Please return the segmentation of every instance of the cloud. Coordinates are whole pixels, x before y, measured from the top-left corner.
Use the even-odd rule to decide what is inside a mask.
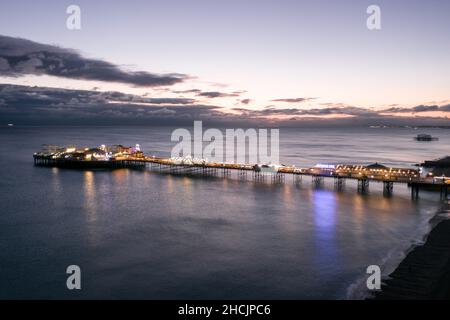
[[[389,113],[417,113],[435,111],[449,112],[450,110],[450,104],[445,105],[441,106],[435,105],[419,105],[411,108],[399,107],[393,107],[385,110],[382,112]]]
[[[350,106],[336,107],[317,108],[309,109],[287,108],[276,108],[272,106],[268,106],[261,110],[251,110],[243,108],[234,108],[233,110],[240,112],[244,115],[251,117],[259,117],[282,116],[314,116],[337,115],[360,116],[368,117],[377,116],[378,113],[367,109]]]
[[[149,98],[115,91],[103,92],[91,90],[74,90],[68,89],[24,86],[4,84],[0,84],[0,104],[0,123],[53,124],[106,124],[110,125],[129,124],[172,124],[191,123],[195,119],[202,119],[202,115],[208,114],[217,119],[221,119],[224,113],[220,111],[221,107],[212,105],[196,104],[193,99],[175,98]]]
[[[190,89],[186,90],[174,90],[173,92],[178,94],[193,93],[201,93],[201,90],[199,89]]]
[[[450,112],[450,104],[448,104],[446,105],[440,106],[439,109],[440,111],[449,112]]]
[[[350,106],[341,106],[339,107],[333,107],[319,108],[304,110],[300,111],[302,115],[329,115],[336,114],[340,115],[361,116],[370,117],[378,115],[378,113],[374,111],[367,109],[358,107]]]
[[[143,96],[139,96],[131,94],[126,94],[121,92],[113,91],[108,92],[102,92],[97,96],[100,97],[111,102],[123,102],[141,104],[183,104],[181,105],[189,104],[193,104],[195,101],[195,99],[185,98],[153,98],[147,97],[148,95]]]
[[[239,96],[243,93],[245,93],[245,91],[235,91],[231,93],[222,92],[218,91],[203,91],[199,89],[189,89],[185,90],[174,90],[171,92],[178,94],[194,94],[199,97],[214,98],[235,97]]]
[[[310,101],[318,98],[306,97],[301,97],[299,98],[284,98],[271,100],[271,101],[278,102],[295,103]]]
[[[201,92],[196,95],[198,96],[212,98],[232,97],[236,97],[240,95],[240,92],[227,93],[216,91],[208,91],[206,92]]]
[[[166,108],[162,108],[160,109],[152,110],[148,110],[147,112],[148,114],[161,115],[168,115],[166,114],[172,115],[176,113],[176,111],[171,109]]]
[[[193,120],[202,120],[209,125],[216,126],[237,127],[241,126],[260,127],[265,125],[290,126],[377,125],[381,124],[390,125],[448,125],[448,118],[442,118],[421,116],[413,117],[407,115],[400,117],[395,113],[385,113],[390,109],[380,110],[368,109],[336,103],[329,106],[309,109],[303,108],[278,108],[271,106],[256,110],[243,107],[231,109],[225,109],[221,107],[209,104],[200,104],[192,99],[178,98],[153,98],[148,96],[141,96],[114,91],[78,90],[0,84],[0,124],[13,123],[18,124],[97,125],[192,125]],[[450,112],[450,104],[437,107],[439,111]],[[410,110],[430,110],[436,107],[424,108],[421,104],[418,108],[403,108]]]
[[[118,82],[132,85],[138,87],[148,87],[172,85],[183,81],[188,77],[183,74],[156,74],[143,71],[127,71],[114,64],[102,60],[85,58],[74,50],[51,45],[42,44],[25,39],[9,37],[0,35],[0,71],[2,75],[14,77],[22,76],[27,74],[40,75],[48,75],[73,79],[92,80],[110,82]]]

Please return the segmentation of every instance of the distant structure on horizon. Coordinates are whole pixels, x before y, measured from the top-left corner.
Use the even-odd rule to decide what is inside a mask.
[[[414,139],[417,141],[436,141],[440,139],[438,137],[434,137],[428,134],[418,134]]]

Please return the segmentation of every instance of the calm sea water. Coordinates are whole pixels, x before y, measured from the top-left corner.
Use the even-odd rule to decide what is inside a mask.
[[[333,299],[362,297],[361,285],[368,265],[379,264],[386,275],[400,260],[406,251],[430,230],[429,220],[440,210],[439,195],[423,192],[419,201],[410,201],[407,186],[395,186],[393,198],[383,198],[381,184],[371,184],[369,195],[359,195],[353,182],[348,183],[344,191],[335,192],[331,180],[319,189],[312,188],[310,180],[305,178],[301,186],[295,186],[288,178],[283,186],[240,181],[177,176],[125,169],[112,171],[100,170],[90,171],[34,167],[31,155],[45,143],[60,145],[140,144],[148,154],[168,155],[173,144],[170,140],[171,128],[117,127],[16,127],[0,127],[0,298],[252,298],[291,299],[322,298]],[[450,130],[425,130],[441,139],[437,142],[417,143],[411,138],[421,132],[413,129],[281,129],[281,162],[299,165],[313,165],[318,162],[380,162],[391,165],[409,166],[427,159],[449,155]],[[66,267],[73,263],[82,268],[82,291],[66,290]]]

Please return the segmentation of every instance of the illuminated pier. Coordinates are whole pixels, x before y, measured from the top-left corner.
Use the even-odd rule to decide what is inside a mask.
[[[357,192],[364,194],[369,191],[370,182],[378,182],[383,184],[383,194],[388,197],[393,194],[394,184],[407,184],[411,190],[411,197],[417,200],[420,190],[435,190],[440,191],[441,198],[447,199],[450,182],[450,177],[445,176],[439,177],[434,177],[429,174],[422,176],[420,170],[416,169],[387,167],[378,163],[369,165],[339,164],[335,165],[325,164],[319,164],[310,168],[301,168],[294,166],[277,165],[243,164],[209,162],[205,160],[188,157],[180,158],[163,158],[143,155],[138,144],[134,147],[124,147],[120,145],[107,147],[103,145],[98,148],[90,148],[78,149],[74,147],[53,147],[34,154],[34,164],[38,166],[52,166],[74,168],[146,168],[164,173],[221,177],[225,178],[234,175],[240,180],[250,180],[258,182],[285,183],[287,176],[295,184],[300,184],[305,177],[311,177],[313,186],[319,187],[323,184],[325,179],[334,179],[335,190],[343,190],[346,180],[355,180],[357,184]]]

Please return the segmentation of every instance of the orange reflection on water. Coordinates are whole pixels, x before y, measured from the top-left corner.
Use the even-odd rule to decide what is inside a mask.
[[[59,168],[55,167],[53,167],[52,170],[52,181],[53,191],[56,195],[60,194],[61,190],[61,186],[59,174]]]
[[[192,182],[190,178],[188,177],[183,177],[182,182],[184,187],[186,187],[192,184]]]
[[[290,208],[295,208],[296,204],[296,203],[294,200],[295,194],[293,194],[293,187],[285,183],[280,186],[282,188],[281,192],[282,202],[283,207]]]
[[[118,184],[122,184],[125,183],[128,178],[129,174],[129,170],[127,169],[117,169],[119,170],[114,170],[112,171],[112,175],[114,182]]]
[[[85,171],[84,174],[83,186],[84,192],[84,206],[89,214],[89,217],[93,220],[95,220],[96,213],[97,207],[96,198],[95,181],[94,176],[94,172],[90,171]]]
[[[174,192],[174,183],[173,178],[170,174],[168,177],[167,175],[167,192],[170,194]]]

